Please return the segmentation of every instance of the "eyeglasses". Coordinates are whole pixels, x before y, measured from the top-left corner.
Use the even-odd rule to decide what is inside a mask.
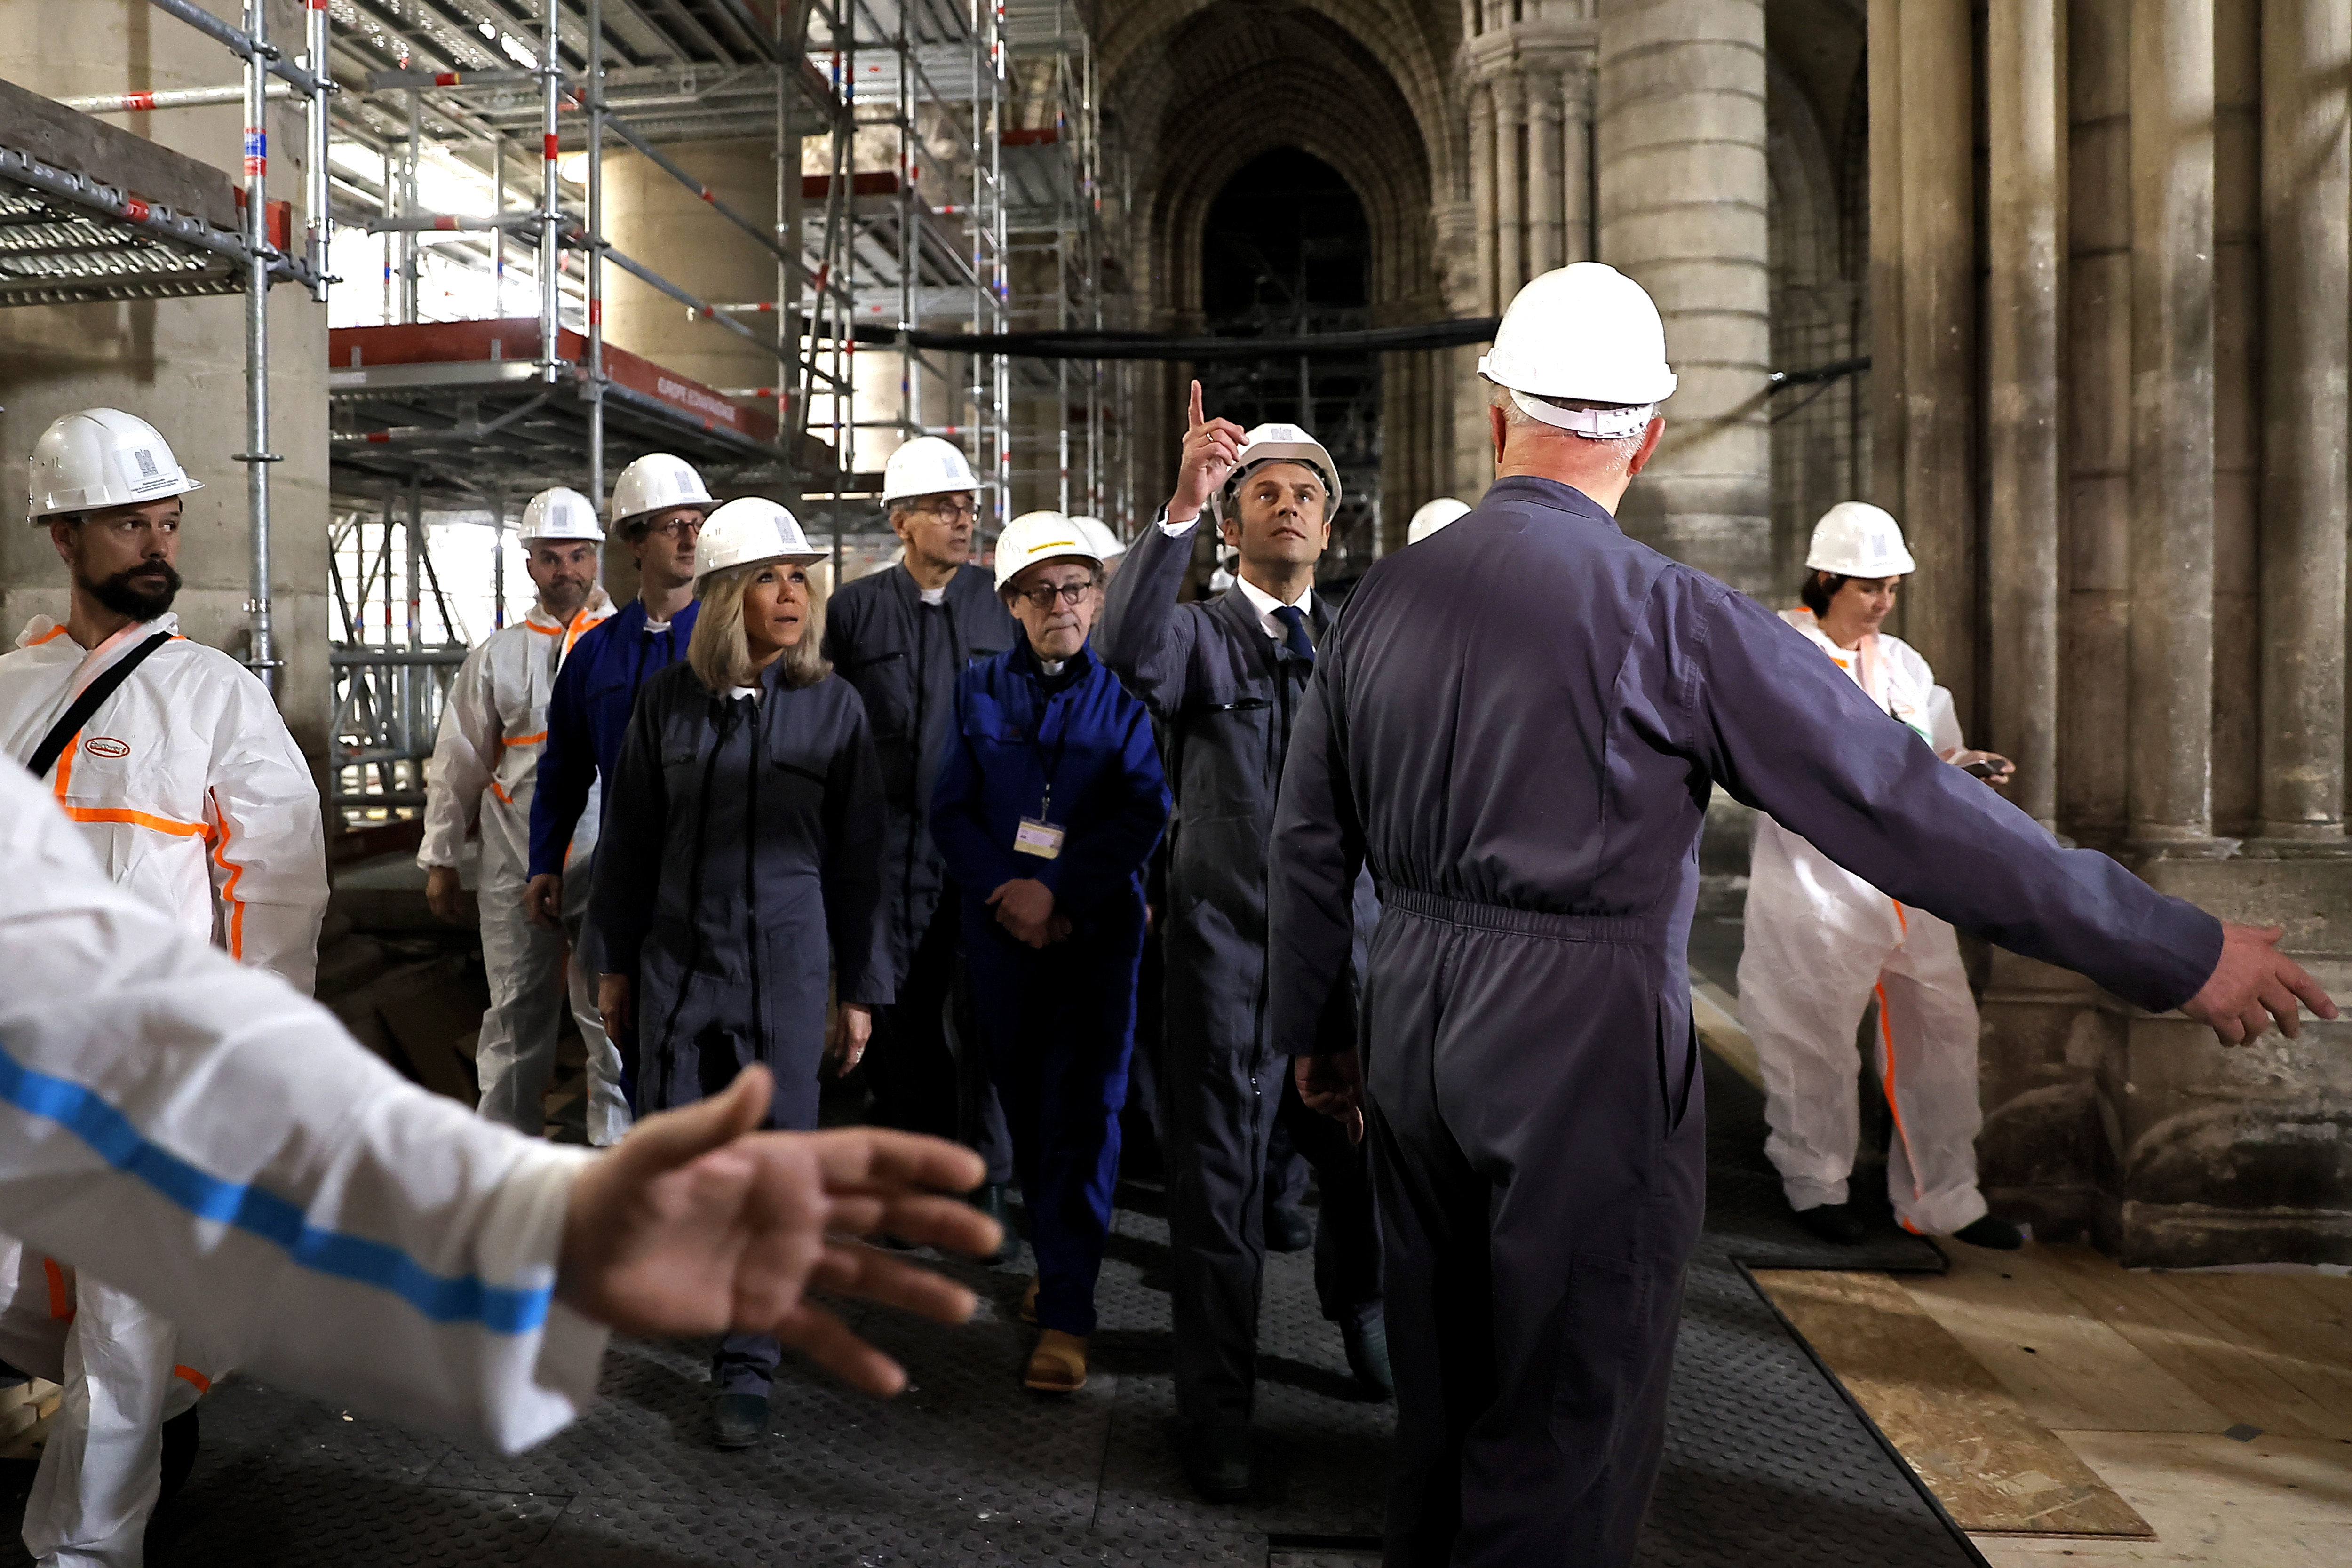
[[[1014,590],[1016,595],[1036,610],[1051,610],[1057,597],[1063,604],[1074,606],[1096,587],[1096,584],[1092,580],[1061,584],[1041,584],[1024,589]]]
[[[695,518],[674,518],[643,525],[641,535],[653,534],[670,539],[684,537],[698,537],[704,525],[703,520]]]
[[[936,503],[917,509],[950,523],[977,520],[977,510],[974,501]]]

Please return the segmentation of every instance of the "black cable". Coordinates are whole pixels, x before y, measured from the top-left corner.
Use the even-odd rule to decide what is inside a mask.
[[[1048,331],[969,334],[858,323],[850,328],[850,337],[859,344],[1048,360],[1164,362],[1244,361],[1306,354],[1336,355],[1431,350],[1465,346],[1492,341],[1501,319],[1483,316],[1393,327],[1338,331],[1301,337],[1178,337],[1142,331]],[[837,330],[812,321],[807,328],[813,336],[828,340],[839,337]]]

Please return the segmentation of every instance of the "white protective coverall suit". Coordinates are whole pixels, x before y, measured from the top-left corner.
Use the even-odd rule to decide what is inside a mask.
[[[1740,1019],[1756,1047],[1766,1094],[1767,1149],[1795,1209],[1845,1202],[1859,1135],[1855,1032],[1869,1004],[1879,1004],[1874,1054],[1895,1123],[1888,1163],[1889,1193],[1897,1220],[1915,1232],[1943,1235],[1963,1228],[1988,1212],[1978,1186],[1974,1140],[1982,1123],[1978,1082],[1978,1016],[1952,927],[1930,913],[1897,903],[1768,816],[1759,816],[1754,843],[1738,985]],[[1947,758],[1964,747],[1950,698],[1916,650],[1892,636],[1874,633],[1853,652],[1835,646],[1806,609],[1782,615],[1852,676],[1880,709],[1916,731]]]
[[[483,1017],[476,1058],[482,1115],[536,1137],[545,1131],[541,1103],[555,1061],[562,995],[567,995],[587,1051],[587,1103],[568,1109],[562,1121],[570,1139],[604,1147],[620,1140],[630,1121],[620,1085],[621,1058],[602,1027],[595,999],[595,966],[576,954],[592,876],[566,876],[565,932],[531,923],[521,902],[528,879],[531,803],[555,675],[580,636],[614,613],[601,587],[567,624],[535,605],[524,620],[494,633],[470,651],[453,681],[426,774],[425,829],[417,858],[424,868],[455,867],[464,840],[478,830],[482,843],[478,890],[482,945],[492,1005]],[[571,843],[567,868],[583,873],[593,849],[599,816],[593,793]],[[572,963],[564,963],[567,931],[575,946]]]
[[[142,663],[71,740],[43,784],[117,886],[187,932],[309,993],[328,890],[318,790],[266,687],[221,651],[176,637]],[[19,1368],[60,1381],[65,1390],[26,1511],[26,1545],[43,1564],[135,1564],[160,1483],[161,1423],[185,1409],[232,1362],[105,1282],[49,1267],[48,1260],[0,1237],[0,1317],[12,1325],[5,1336],[37,1361]],[[37,617],[0,665],[0,746],[14,774],[87,683],[159,631],[177,633],[172,615],[127,627],[89,651],[45,617]],[[10,992],[47,977],[95,988],[100,975],[58,951],[8,967]],[[12,897],[44,895],[15,882]],[[56,1349],[36,1352],[44,1335]]]
[[[515,1453],[564,1426],[592,1400],[607,1331],[552,1300],[571,1184],[592,1154],[517,1136],[405,1081],[342,1031],[331,1016],[272,976],[227,963],[166,914],[111,884],[37,784],[11,763],[0,768],[0,1229],[79,1264],[85,1287],[96,1279],[167,1307],[182,1338],[262,1378],[460,1440]]]

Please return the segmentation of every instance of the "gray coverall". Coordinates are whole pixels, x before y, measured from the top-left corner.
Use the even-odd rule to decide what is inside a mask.
[[[607,797],[591,904],[608,973],[634,975],[638,1102],[648,1113],[694,1102],[725,1089],[747,1064],[763,1062],[775,1076],[771,1126],[803,1131],[816,1128],[831,968],[841,1001],[879,1006],[892,998],[892,976],[882,933],[880,854],[884,835],[877,771],[862,704],[847,684],[830,676],[801,689],[782,685],[780,662],[763,673],[761,698],[714,698],[688,664],[676,663],[641,687]],[[722,1340],[711,1374],[719,1393],[766,1393],[780,1354],[775,1340],[733,1333]]]
[[[926,605],[905,566],[895,565],[846,584],[827,602],[824,653],[864,700],[880,767],[886,818],[883,876],[888,951],[898,1001],[877,1012],[863,1068],[877,1124],[960,1140],[983,1153],[992,1183],[1007,1183],[1013,1173],[1012,1149],[977,1041],[967,987],[959,975],[961,913],[929,827],[929,812],[940,761],[953,734],[956,679],[970,664],[1013,647],[1016,629],[983,568],[970,564],[953,574],[938,605]]]
[[[2078,970],[2135,1005],[2165,1011],[2194,994],[2219,961],[2221,925],[2094,851],[2071,850],[1884,713],[1809,642],[1752,601],[1624,536],[1606,511],[1570,486],[1517,477],[1497,481],[1473,513],[1366,574],[1306,697],[1283,783],[1271,869],[1272,1004],[1276,1037],[1296,1037],[1325,1015],[1350,971],[1351,885],[1368,863],[1384,899],[1361,1000],[1367,1116],[1384,1237],[1389,1338],[1399,1390],[1398,1450],[1386,1522],[1390,1565],[1627,1563],[1659,1462],[1683,1273],[1702,1222],[1704,1124],[1685,966],[1704,808],[1713,784],[1765,811],[1883,890],[2022,953]]]
[[[1233,1429],[1250,1421],[1265,1256],[1264,1216],[1268,1142],[1277,1116],[1287,1119],[1295,1144],[1315,1168],[1323,1197],[1315,1258],[1318,1292],[1324,1316],[1338,1322],[1378,1309],[1381,1261],[1365,1161],[1329,1121],[1304,1110],[1289,1083],[1289,1058],[1316,1048],[1318,1027],[1352,1028],[1344,1013],[1295,1034],[1269,1026],[1265,986],[1266,847],[1285,752],[1313,665],[1269,637],[1239,586],[1206,605],[1177,603],[1193,542],[1153,526],[1143,531],[1111,584],[1097,645],[1104,659],[1162,721],[1163,765],[1175,800],[1161,938],[1165,973],[1160,1095],[1173,1268],[1174,1373],[1180,1415],[1199,1428]],[[1315,638],[1328,635],[1328,611],[1318,598],[1309,623]],[[1376,918],[1368,879],[1360,891],[1366,932]]]

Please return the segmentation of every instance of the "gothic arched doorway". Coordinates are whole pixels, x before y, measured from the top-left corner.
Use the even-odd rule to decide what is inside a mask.
[[[1283,146],[1263,153],[1238,170],[1212,201],[1202,232],[1202,305],[1206,331],[1216,336],[1297,338],[1372,326],[1370,229],[1362,201],[1331,165],[1299,149]],[[1328,448],[1339,467],[1343,498],[1319,575],[1328,581],[1354,577],[1371,562],[1380,513],[1381,408],[1381,365],[1374,354],[1296,354],[1209,362],[1200,371],[1209,411],[1248,426],[1271,420],[1302,425]]]

